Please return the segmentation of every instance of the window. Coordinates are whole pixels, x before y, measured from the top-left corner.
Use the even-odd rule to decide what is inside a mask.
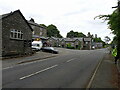
[[[34,35],[35,33],[33,30],[32,34]]]
[[[21,33],[22,32],[18,31],[18,38],[21,38]]]
[[[23,39],[23,33],[21,33],[21,39]]]
[[[40,36],[42,36],[42,32],[40,32]]]
[[[17,32],[15,30],[14,38],[17,38]]]
[[[17,31],[19,30],[12,29],[10,33],[10,38],[15,39],[23,39],[23,35],[22,31]]]
[[[13,35],[14,35],[12,31],[11,32],[11,37],[13,37]]]

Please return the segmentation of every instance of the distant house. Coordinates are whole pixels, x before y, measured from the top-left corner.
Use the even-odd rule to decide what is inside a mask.
[[[92,38],[85,37],[77,38],[61,38],[49,37],[47,40],[47,44],[46,42],[47,46],[58,47],[67,48],[71,47],[69,48],[79,49],[82,50],[80,49],[85,50],[90,50],[92,46],[91,47],[92,43]]]
[[[79,38],[73,38],[79,41],[79,44],[75,44],[79,46],[77,47],[80,47],[80,49],[83,49],[83,43],[84,45],[83,38],[84,37]]]
[[[61,47],[66,47],[67,48],[72,47],[70,48],[81,49],[83,47],[82,44],[82,38],[65,38],[61,40]]]
[[[48,46],[59,47],[62,45],[60,44],[61,38],[51,37],[49,39],[48,37],[47,43],[50,45]]]
[[[103,43],[101,42],[94,42],[92,45],[97,49],[103,48]]]
[[[32,19],[28,21],[28,22],[32,28],[33,30],[32,34],[33,36],[32,35],[33,39],[39,38],[42,39],[46,37],[47,37],[47,32],[46,28],[36,23],[35,23],[34,19],[30,18]]]
[[[63,39],[65,38],[61,39],[60,44],[62,48],[65,48],[66,46],[65,39]]]
[[[86,37],[87,38],[83,38],[83,50],[91,50],[92,44],[92,38]]]
[[[1,26],[0,24],[0,28],[2,28],[2,52],[2,56],[15,55],[21,55],[28,54],[32,53],[31,45],[32,39],[32,32],[33,30],[26,20],[25,18],[20,11],[21,10],[16,10],[16,11],[6,14],[2,15],[2,18],[0,18],[0,23],[2,23],[2,27]]]
[[[64,38],[65,43],[65,47],[69,48],[68,47],[70,46],[75,48],[75,44],[74,46],[75,42],[75,39],[71,38]]]

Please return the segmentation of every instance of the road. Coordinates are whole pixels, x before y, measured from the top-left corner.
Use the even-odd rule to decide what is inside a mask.
[[[59,56],[51,58],[40,60],[41,61],[31,62],[15,66],[11,68],[5,69],[3,69],[3,88],[85,88],[87,85],[94,71],[98,64],[103,58],[106,53],[106,49],[101,49],[97,50],[68,50],[69,53],[65,54],[57,55]]]

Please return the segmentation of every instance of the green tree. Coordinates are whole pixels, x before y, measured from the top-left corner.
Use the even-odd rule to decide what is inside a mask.
[[[99,17],[97,18],[101,19],[105,21],[108,21],[109,28],[111,29],[112,33],[116,36],[117,46],[117,51],[119,58],[120,56],[120,40],[119,42],[120,38],[120,10],[118,8],[114,11],[112,12],[114,13],[107,15],[100,15],[96,17],[95,18]]]
[[[98,38],[93,38],[93,41],[96,42],[103,42],[101,38],[100,37]]]
[[[67,37],[71,38],[74,37],[74,31],[72,29],[71,31],[67,33]]]
[[[109,38],[111,37],[105,36],[105,39],[104,39],[107,44],[108,44],[108,43],[111,39]]]
[[[72,29],[71,31],[67,33],[67,37],[69,38],[80,37],[85,37],[87,35],[85,35],[81,32],[74,32]]]
[[[39,24],[45,28],[46,28],[48,27],[44,24]]]
[[[51,24],[52,25],[47,26],[47,36],[49,37],[53,37],[51,36],[55,37],[62,38],[62,35],[61,37],[60,32],[55,25]]]

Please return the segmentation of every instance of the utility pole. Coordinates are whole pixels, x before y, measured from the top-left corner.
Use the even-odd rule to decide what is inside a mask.
[[[120,59],[120,29],[119,27],[117,34],[117,55]],[[119,19],[118,17],[119,20],[118,20],[120,23],[120,0],[118,0],[118,5],[114,7],[111,8],[117,8],[118,10],[118,15]]]

